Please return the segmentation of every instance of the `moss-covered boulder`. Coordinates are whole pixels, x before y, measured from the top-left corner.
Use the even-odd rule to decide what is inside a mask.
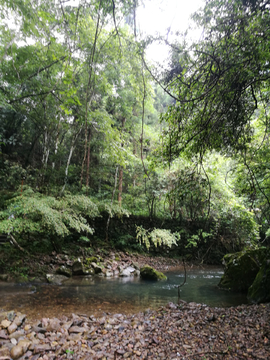
[[[252,284],[255,279],[257,274],[259,271],[261,266],[267,255],[267,249],[257,249],[255,250],[248,250],[232,254],[228,254],[224,256],[223,261],[224,266],[225,264],[225,270],[223,275],[218,286],[221,288],[234,291],[238,291],[247,292],[249,288]]]
[[[56,269],[56,274],[61,275],[63,275],[67,277],[71,277],[72,276],[72,272],[71,269],[67,268],[67,267],[63,265],[61,266],[60,267]]]
[[[89,268],[83,263],[81,259],[77,259],[73,264],[72,269],[72,274],[75,275],[94,275],[95,273],[94,269],[92,268],[93,267]]]
[[[153,280],[158,281],[163,280],[167,280],[167,278],[163,273],[158,271],[151,267],[147,265],[146,265],[140,268],[140,275],[142,279]]]
[[[255,303],[270,302],[270,259],[267,259],[262,266],[257,274],[257,275],[252,285],[249,287],[248,292],[247,299],[248,297],[249,302]]]

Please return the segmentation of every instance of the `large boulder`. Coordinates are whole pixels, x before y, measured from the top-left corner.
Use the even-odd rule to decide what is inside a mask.
[[[73,263],[72,270],[73,275],[84,275],[85,273],[85,267],[81,259],[80,258],[78,259]]]
[[[151,267],[147,265],[146,265],[140,268],[140,275],[142,279],[159,281],[160,280],[167,280],[167,278],[163,273],[158,271]]]
[[[247,295],[249,302],[255,303],[270,302],[270,261],[268,258],[264,263],[262,267],[260,269],[253,283],[249,288],[248,291],[248,295]]]
[[[94,275],[95,273],[94,269],[92,268],[86,268],[85,264],[84,264],[80,258],[73,263],[72,270],[73,275]]]
[[[252,284],[255,279],[266,256],[267,252],[265,249],[257,249],[255,250],[247,250],[240,252],[225,255],[223,259],[223,264],[225,265],[225,269],[224,274],[221,279],[218,286],[221,288],[234,291],[238,291],[247,292],[249,288]]]

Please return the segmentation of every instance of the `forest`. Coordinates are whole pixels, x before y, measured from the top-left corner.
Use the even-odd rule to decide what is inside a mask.
[[[95,360],[140,359],[151,360],[270,359],[270,172],[270,0],[205,0],[200,9],[195,8],[186,31],[169,29],[165,35],[141,32],[139,10],[151,3],[165,6],[169,0],[0,0],[0,360]],[[167,57],[151,58],[149,54],[153,44],[168,49]],[[180,24],[181,7],[188,3],[179,0],[173,21]],[[150,24],[155,15],[153,11],[148,20]]]
[[[10,235],[11,242],[21,249],[27,247],[30,252],[42,248],[59,250],[74,241],[87,247],[97,246],[146,251],[158,245],[160,251],[211,263],[220,263],[225,253],[268,246],[270,234],[269,119],[269,71],[270,27],[269,2],[265,0],[212,0],[192,16],[193,23],[203,32],[199,40],[190,40],[189,31],[178,35],[171,44],[164,38],[149,36],[141,37],[138,31],[136,12],[140,3],[136,0],[92,0],[74,2],[45,0],[39,1],[1,0],[0,47],[0,182],[0,233]],[[170,50],[167,65],[155,64],[147,59],[147,48],[154,42],[167,43]],[[129,220],[134,225],[130,233],[124,225],[116,234],[110,229],[115,220],[119,227]]]

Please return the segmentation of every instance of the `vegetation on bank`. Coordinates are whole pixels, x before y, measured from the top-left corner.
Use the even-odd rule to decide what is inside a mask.
[[[66,248],[90,252],[99,247],[145,252],[157,245],[161,253],[174,255],[203,262],[219,263],[226,253],[268,245],[270,214],[269,159],[269,93],[270,21],[268,1],[212,0],[193,16],[194,24],[204,29],[203,38],[190,42],[183,34],[171,45],[169,68],[160,69],[149,63],[146,56],[147,46],[158,39],[140,39],[136,30],[136,8],[139,3],[126,0],[108,2],[92,0],[72,6],[62,3],[58,5],[48,0],[36,3],[0,0],[1,8],[0,37],[0,234],[9,234],[12,244],[33,254],[43,251],[61,251]],[[12,253],[12,248],[5,244],[6,253]],[[130,226],[129,217],[136,220]]]

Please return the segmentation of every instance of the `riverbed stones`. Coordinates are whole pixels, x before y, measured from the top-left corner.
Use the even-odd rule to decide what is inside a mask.
[[[3,320],[1,323],[2,328],[7,328],[11,325],[11,321],[7,320]]]
[[[24,314],[18,313],[14,319],[13,323],[14,322],[17,326],[20,326],[22,324],[26,317],[26,314]]]
[[[4,358],[3,359],[4,359],[7,358],[5,359],[10,359],[10,351],[8,347],[4,346],[3,345],[0,349],[0,359]]]
[[[8,328],[8,333],[10,334],[14,333],[17,329],[17,327],[16,323],[13,322]]]
[[[171,303],[165,307],[131,315],[117,314],[105,314],[101,317],[74,314],[70,317],[63,316],[58,319],[50,319],[45,318],[40,321],[30,322],[31,327],[25,335],[26,339],[20,339],[16,345],[10,340],[4,344],[0,344],[0,360],[21,360],[94,359],[145,359],[165,360],[170,359],[196,359],[208,358],[208,354],[221,354],[217,358],[240,359],[244,358],[269,359],[270,355],[269,339],[270,327],[269,322],[270,304],[232,307],[228,308],[211,308],[205,305],[194,303],[187,303],[179,305]],[[44,334],[36,334],[33,329],[41,325],[46,326],[47,330]],[[48,328],[52,320],[57,322],[61,327],[57,330]],[[8,329],[2,329],[6,334]]]
[[[2,311],[4,312],[0,312],[0,321],[7,319],[7,320],[12,321],[13,321],[13,320],[15,316],[15,312],[13,311]]]
[[[17,345],[16,345],[12,348],[10,352],[10,356],[15,360],[20,358],[23,354],[24,355],[30,346],[31,345],[31,341],[24,339],[25,340],[20,340]]]

